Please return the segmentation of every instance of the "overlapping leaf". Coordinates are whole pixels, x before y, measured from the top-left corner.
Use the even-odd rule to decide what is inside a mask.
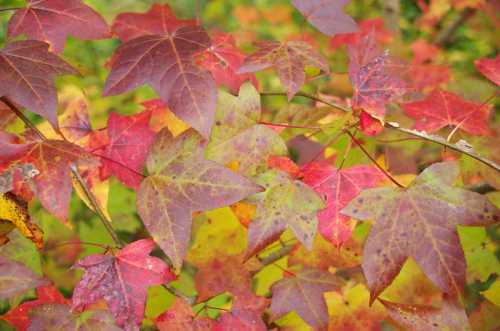
[[[156,244],[150,239],[144,239],[132,243],[126,246],[114,255],[93,255],[85,257],[75,264],[75,267],[85,269],[84,275],[74,290],[72,305],[74,311],[83,311],[89,305],[100,299],[105,300],[111,313],[119,326],[134,328],[142,323],[148,286],[164,284],[174,278],[165,264],[159,258],[148,256]]]
[[[402,107],[407,115],[415,119],[414,129],[433,133],[446,126],[457,126],[461,129],[471,134],[478,135],[489,135],[491,132],[487,125],[487,121],[490,115],[491,105],[470,102],[453,93],[437,89],[433,91],[423,100],[410,103],[402,104]]]
[[[0,255],[0,300],[9,299],[17,295],[19,295],[33,288],[40,286],[46,285],[47,281],[43,279],[38,275],[37,275],[27,267],[21,263],[10,260]]]
[[[476,60],[475,63],[476,68],[486,77],[496,84],[496,85],[500,85],[500,55],[497,55],[497,57],[493,59],[485,58]]]
[[[255,72],[271,67],[275,68],[282,84],[286,89],[289,101],[300,89],[305,81],[305,66],[310,66],[320,69],[323,74],[329,73],[329,66],[325,59],[311,47],[308,43],[301,41],[290,41],[283,43],[271,40],[269,41],[260,41],[255,44],[260,49],[246,58],[243,66],[239,68],[239,73]]]
[[[112,67],[104,88],[104,95],[117,95],[145,84],[151,85],[161,98],[172,110],[177,116],[197,130],[205,137],[209,137],[215,113],[216,101],[216,88],[215,83],[211,75],[194,64],[193,59],[196,54],[205,50],[210,46],[210,39],[206,32],[200,26],[188,26],[179,28],[174,31],[167,31],[163,34],[151,34],[138,37],[124,43],[116,50],[112,63]]]
[[[404,78],[407,68],[402,62],[390,56],[388,51],[380,52],[373,32],[364,37],[356,44],[349,46],[349,77],[354,87],[353,107],[357,108],[361,108],[367,112],[372,116],[379,119],[383,119],[385,115],[385,106],[386,104],[399,98],[408,92],[409,88]]]
[[[290,277],[286,277],[274,284],[271,289],[273,295],[270,309],[272,320],[276,319],[292,311],[294,311],[306,322],[316,330],[325,330],[328,325],[328,311],[323,294],[326,292],[337,290],[342,286],[342,281],[336,276],[326,271],[322,271],[317,269],[304,269]]]
[[[77,70],[52,53],[48,52],[49,45],[39,41],[29,40],[9,43],[0,51],[0,75],[2,78],[0,81],[0,95],[8,97],[13,101],[29,110],[42,116],[48,120],[53,126],[57,128],[57,96],[53,81],[53,78],[58,75],[71,74],[78,74]]]
[[[326,203],[326,208],[322,210],[318,213],[319,225],[319,231],[322,236],[337,246],[341,245],[348,240],[352,235],[353,224],[349,222],[349,217],[339,214],[341,210],[364,189],[376,187],[385,177],[376,167],[362,165],[344,169],[337,169],[325,161],[324,163],[311,163],[304,166],[301,171],[304,183],[310,186],[323,198]]]
[[[332,35],[340,33],[351,33],[357,31],[357,26],[354,20],[349,16],[344,13],[344,8],[351,0],[291,0],[292,4],[304,15],[307,20],[319,30],[325,34],[332,36]]]
[[[436,163],[425,169],[407,189],[380,188],[365,190],[341,212],[356,219],[374,221],[364,248],[363,270],[371,293],[371,302],[389,285],[398,274],[407,258],[411,256],[430,279],[444,292],[451,295],[460,294],[465,281],[465,260],[456,229],[457,225],[487,225],[500,220],[500,210],[494,206],[482,195],[451,186],[459,173],[456,163],[450,162]]]
[[[316,213],[325,206],[320,197],[308,186],[300,181],[293,179],[283,172],[278,170],[270,170],[259,176],[256,180],[257,183],[265,187],[266,191],[255,195],[249,200],[257,204],[257,209],[255,218],[251,223],[249,227],[248,238],[247,257],[252,256],[271,243],[279,238],[286,228],[290,228],[298,239],[306,248],[311,249],[316,235],[318,222]]]
[[[249,180],[214,162],[204,159],[204,151],[201,145],[201,137],[192,130],[189,130],[174,139],[168,130],[164,129],[158,134],[147,158],[147,168],[150,175],[142,182],[138,194],[137,205],[138,211],[149,232],[162,249],[171,259],[176,269],[181,267],[191,235],[191,212],[213,209],[234,203],[260,190],[260,188]]]
[[[227,164],[233,161],[237,161],[239,171],[246,175],[254,175],[262,169],[265,165],[269,156],[274,155],[282,155],[286,154],[287,150],[285,143],[276,132],[266,126],[257,124],[260,119],[261,111],[260,96],[253,86],[249,83],[245,83],[240,90],[239,97],[235,97],[225,92],[220,92],[219,94],[215,125],[212,131],[211,138],[206,150],[206,158],[222,164]]]
[[[330,39],[330,46],[335,49],[345,44],[350,45],[357,44],[359,40],[373,31],[374,31],[377,42],[381,44],[386,44],[392,41],[394,35],[384,27],[384,21],[380,18],[375,18],[373,19],[367,19],[359,22],[359,30],[355,33],[344,33],[336,35]]]
[[[160,331],[203,331],[212,330],[215,325],[215,321],[209,318],[203,317],[196,317],[190,305],[184,300],[180,298],[176,298],[171,307],[164,313],[157,318],[156,325]]]
[[[57,53],[62,53],[66,39],[69,35],[87,40],[102,39],[109,36],[109,29],[107,24],[99,14],[80,0],[29,0],[26,8],[18,9],[9,22],[8,31],[8,36],[13,37],[24,34],[30,39],[44,41],[52,45],[52,49]]]

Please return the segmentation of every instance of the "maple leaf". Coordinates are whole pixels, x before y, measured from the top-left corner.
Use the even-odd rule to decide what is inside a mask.
[[[8,299],[21,294],[33,288],[40,286],[46,285],[47,281],[43,279],[38,275],[36,274],[23,264],[15,261],[10,260],[0,255],[0,300]]]
[[[60,132],[65,139],[78,145],[84,148],[88,143],[83,139],[90,135],[92,131],[89,112],[88,111],[88,104],[85,98],[72,95],[63,95],[62,101],[60,102],[63,109],[64,109],[63,114],[59,115]]]
[[[217,321],[213,330],[216,331],[231,331],[235,330],[254,331],[265,331],[268,329],[262,319],[262,314],[269,304],[269,300],[261,297],[252,296],[249,296],[236,298],[232,305],[231,312],[223,314]]]
[[[484,104],[480,104],[467,101],[453,93],[436,89],[429,94],[426,99],[410,103],[402,104],[403,109],[407,115],[415,119],[414,129],[421,131],[425,131],[429,133],[433,133],[444,127],[454,125],[467,132],[476,135],[489,135],[491,132],[486,123],[490,114],[491,106]]]
[[[53,285],[49,285],[36,288],[37,299],[25,302],[15,308],[11,310],[6,314],[1,317],[5,320],[14,327],[15,327],[17,331],[24,331],[28,329],[29,325],[29,317],[28,315],[32,308],[36,307],[43,304],[51,304],[55,303],[60,304],[68,304],[71,302],[65,298]]]
[[[479,71],[486,77],[497,85],[500,85],[500,53],[496,58],[492,59],[486,58],[479,59],[475,61],[475,65],[478,71]]]
[[[266,126],[257,124],[261,115],[261,106],[259,93],[250,83],[246,83],[241,86],[238,98],[222,90],[219,94],[215,123],[209,143],[206,150],[206,158],[226,165],[235,160],[238,164],[238,169],[242,174],[253,176],[265,166],[268,157],[272,155],[285,155],[287,151],[286,145],[278,134]]]
[[[355,33],[343,33],[335,36],[330,39],[330,47],[335,49],[345,44],[350,45],[358,43],[360,39],[372,32],[373,29],[376,39],[379,44],[386,44],[392,41],[393,37],[392,33],[384,28],[384,21],[380,18],[376,18],[374,19],[368,19],[364,20],[359,23],[359,31]]]
[[[341,210],[364,189],[376,187],[385,177],[376,167],[362,165],[344,169],[338,169],[326,162],[315,162],[305,165],[301,170],[301,174],[303,182],[313,188],[317,194],[321,196],[326,204],[326,208],[318,212],[319,226],[319,232],[323,237],[338,247],[351,238],[353,228],[353,224],[349,222],[350,218],[340,213]]]
[[[203,211],[217,208],[237,202],[250,195],[260,191],[260,187],[254,184],[246,178],[212,161],[205,160],[203,155],[205,151],[201,146],[201,138],[194,130],[189,130],[174,139],[168,130],[164,129],[158,134],[146,161],[148,171],[150,175],[144,179],[138,192],[137,205],[138,212],[151,235],[172,261],[174,267],[178,270],[182,264],[191,235],[191,212],[196,211]]]
[[[143,13],[120,13],[115,19],[112,26],[112,32],[118,36],[122,42],[126,42],[141,36],[150,35],[167,35],[182,27],[195,26],[197,25],[196,20],[181,20],[176,17],[174,11],[167,5],[153,4],[147,12]]]
[[[444,162],[432,165],[424,170],[407,189],[379,188],[365,190],[346,207],[342,210],[342,214],[361,220],[375,220],[365,244],[362,267],[371,293],[371,303],[389,285],[398,274],[407,258],[411,256],[430,279],[444,292],[451,295],[459,294],[465,281],[465,260],[456,229],[457,225],[475,226],[492,224],[500,219],[500,210],[491,204],[487,198],[477,193],[451,186],[459,173],[458,166],[452,162]]]
[[[134,242],[126,246],[114,255],[93,255],[85,257],[76,263],[74,267],[86,269],[84,275],[74,290],[72,302],[73,311],[83,311],[89,305],[100,299],[105,300],[111,313],[119,326],[131,327],[142,323],[148,286],[160,285],[174,279],[167,266],[159,258],[148,256],[156,244],[150,239],[142,239]]]
[[[0,52],[0,75],[2,78],[0,81],[0,95],[10,98],[12,101],[45,118],[56,128],[58,127],[57,120],[57,96],[53,81],[54,76],[66,74],[79,74],[76,70],[67,63],[52,53],[48,52],[49,45],[43,42],[30,40],[9,43]]]
[[[11,111],[9,107],[2,102],[0,100],[0,130],[4,130],[15,121],[17,117],[14,112]]]
[[[372,116],[378,119],[383,119],[385,115],[385,105],[390,102],[395,100],[407,93],[410,89],[405,81],[402,77],[406,71],[406,67],[401,61],[390,56],[388,51],[382,52],[379,49],[373,31],[364,37],[357,43],[353,45],[349,45],[349,77],[353,85],[354,90],[353,101],[353,107],[357,108],[361,108]]]
[[[0,195],[0,245],[7,243],[9,240],[7,236],[14,228],[17,228],[23,236],[32,241],[39,250],[43,247],[43,232],[36,224],[31,222],[28,212],[28,206],[26,201],[24,201],[12,193],[8,193]]]
[[[27,331],[41,331],[58,330],[77,331],[77,323],[76,316],[71,313],[70,306],[63,304],[55,304],[44,304],[34,307],[30,312],[30,323]]]
[[[190,127],[175,116],[164,102],[159,99],[146,100],[140,104],[147,110],[151,111],[151,116],[150,127],[153,131],[158,132],[162,129],[166,127],[171,131],[174,136],[176,136],[185,131]]]
[[[91,155],[78,146],[68,142],[60,140],[47,140],[39,142],[29,142],[22,144],[14,144],[8,141],[2,141],[0,136],[0,146],[5,147],[0,153],[0,156],[3,161],[11,164],[28,163],[32,164],[39,173],[33,179],[35,193],[40,200],[43,207],[63,222],[67,221],[72,188],[70,172],[70,166],[74,164],[91,164],[95,163],[92,155]],[[8,151],[14,151],[12,154]]]
[[[101,178],[106,179],[113,174],[124,184],[134,189],[138,189],[143,178],[144,163],[149,149],[154,140],[155,134],[149,127],[151,115],[151,111],[144,111],[140,113],[128,116],[122,116],[115,113],[111,113],[108,120],[106,142],[101,142],[100,150],[93,149],[93,154],[102,156],[101,163]]]
[[[302,41],[290,41],[283,43],[277,41],[269,40],[267,41],[260,41],[255,44],[260,50],[247,57],[238,72],[241,73],[256,72],[271,67],[275,68],[282,84],[287,91],[288,100],[290,101],[303,85],[306,77],[305,72],[305,66],[311,66],[320,69],[322,74],[329,74],[329,66],[325,59],[308,44]]]
[[[292,311],[294,311],[308,324],[318,330],[325,330],[328,324],[328,311],[323,294],[326,292],[337,290],[342,286],[342,281],[336,276],[326,271],[316,269],[306,268],[292,276],[286,277],[272,285],[271,289],[272,293],[272,301],[270,309],[272,321]]]
[[[156,319],[156,325],[160,331],[201,331],[212,330],[215,324],[214,320],[207,318],[197,318],[192,310],[191,306],[184,300],[180,298],[176,298],[171,307]]]
[[[26,8],[18,9],[9,21],[8,34],[9,38],[24,34],[30,39],[44,41],[50,44],[55,53],[62,53],[66,39],[69,35],[86,40],[101,39],[109,37],[109,29],[107,24],[99,14],[80,0],[29,0]]]
[[[197,66],[193,63],[194,55],[207,49],[210,45],[209,35],[200,26],[186,26],[165,34],[145,35],[126,42],[116,50],[112,67],[104,88],[104,96],[117,95],[147,83],[151,85],[161,98],[181,120],[189,124],[205,137],[209,137],[215,113],[216,101],[216,85],[211,75]]]
[[[211,72],[217,85],[223,85],[229,88],[230,92],[234,94],[237,94],[241,86],[245,81],[250,81],[257,89],[258,83],[256,78],[253,73],[238,74],[237,72],[243,64],[246,56],[236,47],[236,43],[232,35],[216,32],[212,37],[212,46],[201,55],[200,65]]]
[[[465,310],[459,307],[454,303],[449,300],[444,300],[441,308],[430,306],[419,305],[401,304],[379,299],[393,319],[408,330],[413,331],[427,330],[432,331],[450,330],[459,331],[469,331],[471,330]]]
[[[292,4],[301,12],[310,23],[323,33],[330,36],[340,33],[349,33],[356,32],[358,28],[354,20],[343,12],[344,7],[351,1],[349,0],[291,0]]]
[[[256,179],[256,183],[266,188],[266,191],[255,195],[249,201],[257,204],[257,208],[255,219],[250,223],[248,234],[248,244],[246,256],[250,257],[274,241],[289,227],[298,239],[306,248],[311,249],[316,235],[318,221],[316,215],[318,210],[324,208],[324,204],[320,197],[308,186],[300,181],[292,179],[284,172],[277,170],[271,170],[262,174]]]

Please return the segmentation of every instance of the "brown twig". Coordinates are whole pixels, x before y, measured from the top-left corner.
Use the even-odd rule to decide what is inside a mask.
[[[437,46],[442,46],[449,42],[454,36],[459,27],[462,25],[470,18],[476,13],[476,9],[471,8],[467,8],[463,11],[452,21],[443,29],[437,34],[434,40],[434,44],[439,45]]]
[[[17,10],[22,8],[18,7],[9,7],[7,8],[0,8],[0,12],[12,11]]]
[[[341,110],[345,112],[350,112],[350,109],[332,102],[327,101],[320,98],[316,96],[306,93],[302,92],[298,92],[295,96],[296,97],[303,97],[322,103],[331,107],[334,108]],[[261,96],[282,96],[286,98],[287,94],[283,92],[263,92],[262,91]]]

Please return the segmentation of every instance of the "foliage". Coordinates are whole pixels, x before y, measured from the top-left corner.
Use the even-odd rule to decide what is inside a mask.
[[[492,331],[498,329],[499,288],[500,125],[496,111],[500,70],[495,33],[500,25],[495,0],[401,1],[400,8],[388,8],[385,1],[312,0],[246,1],[200,0],[166,1],[138,0],[1,0],[0,63],[0,314],[0,330],[250,330],[455,330]]]

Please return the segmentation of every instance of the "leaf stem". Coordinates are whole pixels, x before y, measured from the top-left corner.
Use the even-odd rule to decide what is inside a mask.
[[[18,7],[8,7],[6,8],[0,8],[0,12],[12,11],[17,10],[22,8]]]
[[[361,150],[372,162],[380,171],[384,173],[385,176],[389,179],[396,185],[401,188],[405,188],[406,187],[401,184],[388,172],[380,165],[378,163],[370,154],[364,147],[354,136],[351,132],[347,130],[346,132],[351,138],[351,139]]]
[[[111,237],[118,247],[123,247],[123,244],[112,227],[111,222],[105,215],[100,206],[97,200],[84,181],[74,164],[70,166],[71,171],[75,177],[95,211],[101,221]],[[0,100],[6,105],[24,122],[26,126],[33,130],[42,140],[47,140],[47,138],[19,109],[8,97],[2,96]]]
[[[331,107],[334,108],[341,110],[345,112],[349,112],[352,111],[348,108],[338,104],[324,100],[321,98],[307,93],[301,92],[295,93],[295,97],[302,97],[306,98],[322,103]],[[286,98],[287,94],[283,92],[263,92],[262,91],[261,96],[282,96]]]

